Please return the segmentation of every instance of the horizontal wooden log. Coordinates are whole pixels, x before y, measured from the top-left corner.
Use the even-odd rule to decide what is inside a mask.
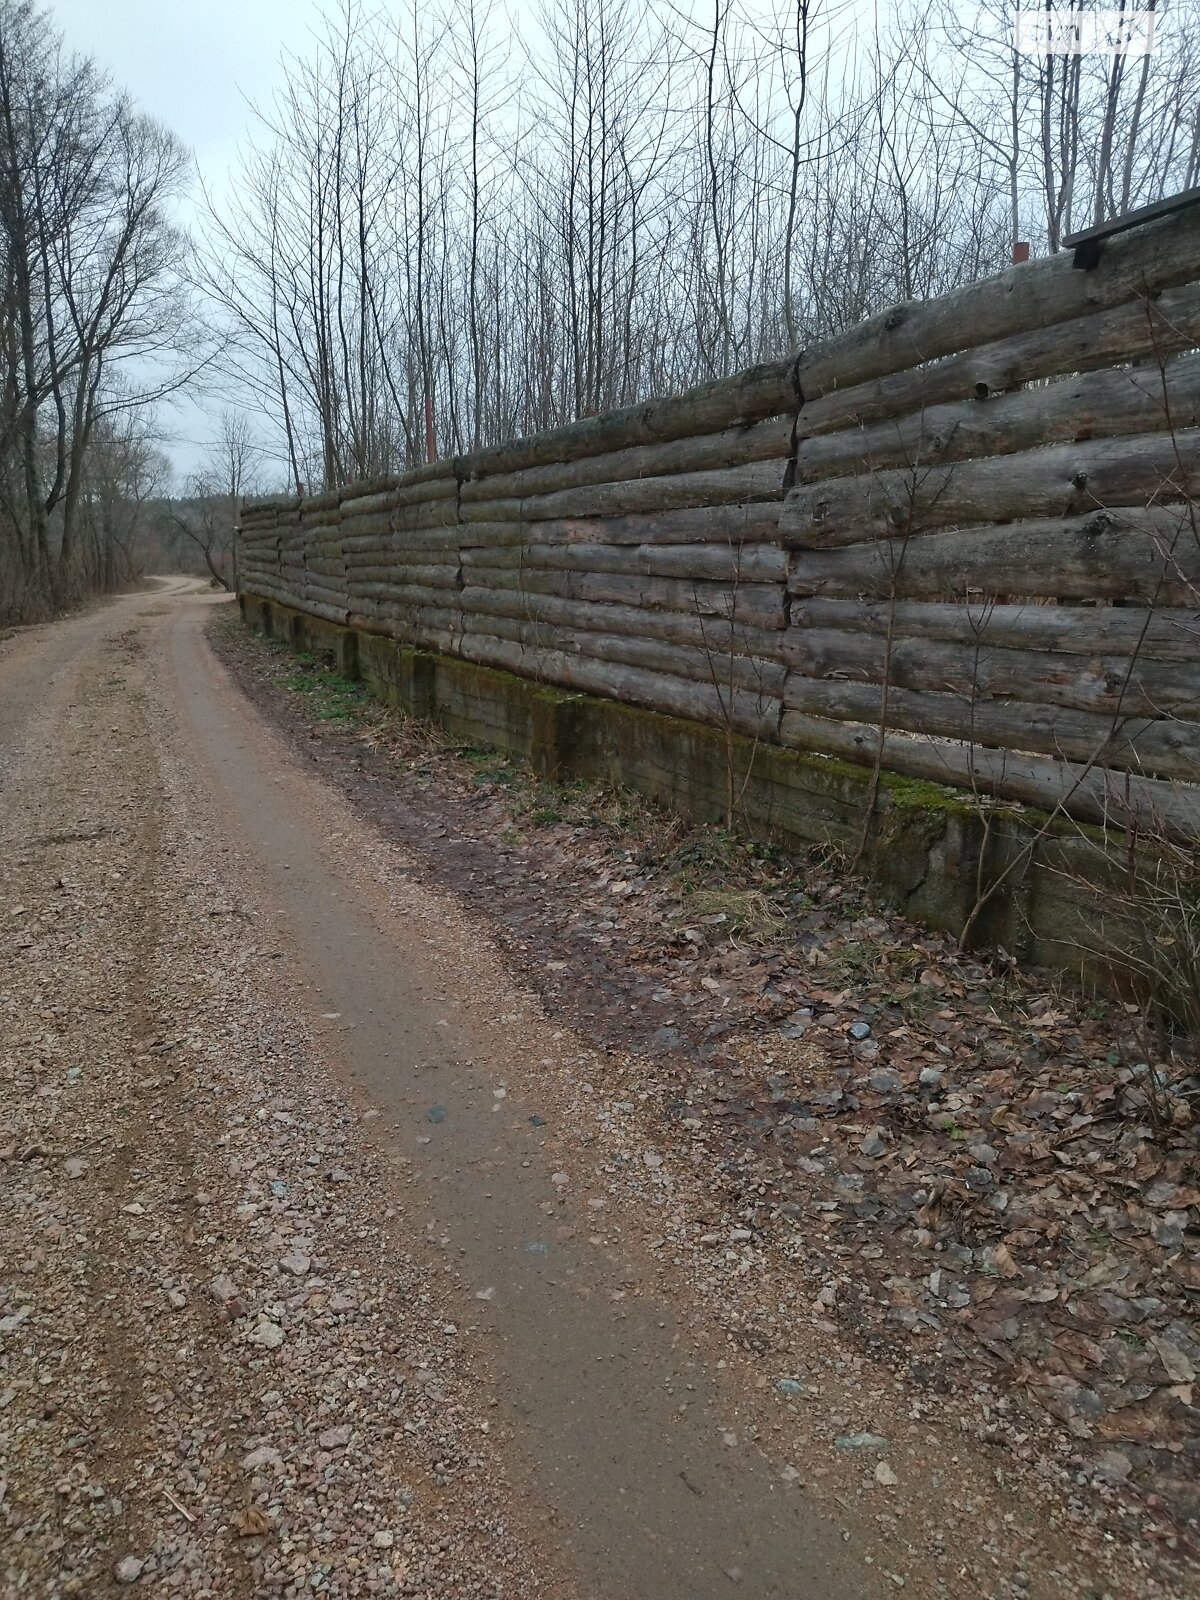
[[[435,630],[456,635],[463,631],[465,619],[456,594],[444,593],[439,597],[443,603],[439,605],[430,604],[426,605],[405,604],[395,626],[395,636],[402,642],[406,642],[410,636],[422,630]],[[455,649],[451,646],[446,653],[453,654]]]
[[[548,519],[535,522],[516,520],[486,520],[419,527],[384,528],[376,532],[374,523],[362,528],[355,524],[340,526],[336,533],[343,547],[351,549],[358,540],[379,548],[451,548],[463,543],[507,549],[529,540],[535,530],[538,543],[666,544],[711,542],[739,546],[778,540],[778,503],[691,507],[665,512],[607,517]]]
[[[323,490],[303,496],[295,500],[280,502],[280,509],[298,509],[303,516],[317,518],[328,512],[336,512],[340,505],[343,491],[338,487],[327,490]]]
[[[976,345],[938,361],[917,364],[866,383],[809,398],[796,420],[799,438],[870,424],[941,404],[972,398],[986,400],[1036,380],[1068,373],[1083,373],[1117,362],[1149,359],[1152,371],[1155,360],[1200,344],[1200,284],[1188,283],[1153,297]]]
[[[944,737],[1020,752],[1052,754],[1074,762],[1095,759],[1101,766],[1193,781],[1200,775],[1200,723],[1105,715],[1034,704],[1029,701],[975,700],[965,695],[913,691],[893,686],[888,692],[887,725],[900,731]],[[878,685],[811,679],[794,673],[788,680],[783,699],[786,706],[822,718],[861,722],[879,721],[882,694]]]
[[[403,483],[378,497],[386,502],[393,516],[404,510],[437,505],[448,505],[452,507],[457,498],[459,485],[456,478],[450,476],[437,479]],[[343,517],[348,513],[354,502],[343,503]]]
[[[778,635],[775,630],[762,629],[727,618],[609,603],[597,603],[553,595],[533,595],[505,589],[470,587],[469,579],[460,596],[464,615],[482,617],[495,616],[527,618],[548,626],[613,633],[697,646],[709,651],[770,657],[777,651]]]
[[[359,515],[344,519],[335,529],[310,532],[305,525],[303,530],[306,543],[334,537],[345,540],[372,538],[382,541],[402,537],[406,531],[422,532],[432,529],[454,528],[456,523],[454,502],[443,501],[410,507],[395,508],[391,511]]]
[[[422,502],[395,508],[391,518],[392,531],[398,535],[413,531],[456,526],[458,519],[458,506],[456,501],[445,500],[432,502]]]
[[[344,612],[349,608],[350,602],[349,597],[344,591],[323,586],[308,585],[298,597],[297,602],[298,608],[307,611],[311,610],[318,605]]]
[[[1200,836],[1200,787],[1159,781],[1048,757],[971,747],[961,742],[929,739],[888,731],[883,742],[884,770],[1018,802],[1049,813],[1061,807],[1066,815],[1080,820],[1124,828],[1135,820],[1149,832],[1165,831],[1190,840]],[[822,718],[798,711],[785,711],[781,720],[781,740],[785,745],[873,767],[880,744],[877,727]]]
[[[912,599],[1044,595],[1066,599],[1127,599],[1174,607],[1197,606],[1200,593],[1200,548],[1193,537],[1185,509],[1162,508],[1097,512],[1088,517],[1035,519],[990,528],[966,528],[899,541],[794,552],[788,588],[796,595]]]
[[[585,630],[570,630],[522,617],[463,615],[462,630],[465,635],[484,634],[516,641],[528,647],[553,650],[602,662],[612,662],[685,677],[722,688],[739,688],[779,698],[788,672],[780,663],[757,657],[627,635],[607,635]]]
[[[399,589],[417,587],[443,592],[443,604],[447,603],[444,597],[445,592],[458,592],[457,574],[439,569],[414,568],[400,573],[390,568],[361,571],[352,574],[347,583],[347,591],[353,595],[377,595]]]
[[[706,505],[659,512],[613,516],[592,516],[536,520],[536,527],[519,519],[482,519],[463,524],[463,541],[475,545],[508,546],[526,541],[535,536],[539,543],[667,544],[712,542],[739,545],[778,540],[779,502],[726,505]]]
[[[596,544],[547,545],[531,543],[513,549],[473,548],[464,544],[460,551],[464,571],[476,566],[583,571],[596,571],[746,582],[783,582],[787,576],[788,554],[777,546],[757,544],[742,548],[716,544],[615,546]]]
[[[810,629],[861,631],[884,636],[888,632],[980,648],[1012,647],[1016,649],[1090,655],[1099,650],[1162,660],[1192,662],[1200,659],[1200,603],[1189,609],[1078,606],[1032,603],[1016,604],[898,601],[893,608],[886,600],[795,598],[791,601],[789,636]]]
[[[412,565],[404,568],[388,567],[356,570],[349,581],[350,593],[366,595],[389,592],[393,589],[416,586],[432,589],[458,589],[458,569],[439,566]]]
[[[343,558],[347,571],[356,572],[368,569],[381,569],[399,574],[418,566],[434,567],[453,574],[459,570],[460,563],[456,551],[436,552],[405,549],[400,551],[362,551],[350,552]]]
[[[463,522],[487,520],[536,522],[542,520],[626,515],[723,504],[728,505],[782,500],[786,460],[779,459],[716,471],[683,473],[668,476],[586,485],[528,498],[490,498],[461,502],[460,511]]]
[[[462,658],[500,667],[554,686],[596,694],[670,714],[708,722],[757,737],[773,738],[777,733],[781,711],[779,701],[753,691],[722,688],[713,684],[552,650],[527,647],[516,642],[483,635],[464,635],[458,647]]]
[[[793,411],[797,401],[793,361],[785,360],[750,368],[729,378],[718,379],[663,399],[646,401],[458,458],[454,466],[463,480],[509,472],[680,438],[709,434]]]
[[[385,615],[389,618],[389,632],[391,632],[397,618],[402,615],[405,608],[397,605],[394,600],[382,598],[374,594],[359,592],[353,592],[350,597],[352,607],[356,614],[379,617]]]
[[[399,505],[419,504],[455,498],[458,492],[458,480],[452,475],[444,475],[433,480],[401,481],[380,491],[360,495],[344,493],[339,502],[342,518],[365,513],[383,512],[389,514]]]
[[[1019,265],[934,299],[898,305],[803,353],[798,363],[797,380],[806,399],[920,363],[931,362],[967,348],[1121,305],[1146,293],[1193,281],[1200,256],[1200,207],[1116,235],[1105,244],[1099,264],[1090,271],[1075,270],[1071,254],[1063,253]]]
[[[347,557],[369,555],[384,559],[402,559],[416,552],[425,552],[427,559],[454,559],[460,540],[458,528],[439,528],[413,531],[391,530],[381,533],[348,534],[339,540],[337,546]]]
[[[348,586],[347,591],[353,600],[368,599],[376,603],[384,602],[393,603],[403,609],[414,602],[414,594],[422,600],[429,596],[437,596],[436,604],[443,606],[457,605],[459,592],[453,584],[444,584],[419,582],[405,583],[390,574],[387,578],[371,578]]]
[[[368,537],[385,540],[392,536],[393,528],[393,512],[388,508],[371,513],[359,513],[346,518],[340,523],[335,531],[338,538],[347,538],[360,539]],[[320,536],[315,534],[311,537],[315,539]]]
[[[1028,390],[934,406],[886,422],[803,439],[798,447],[796,481],[803,485],[846,474],[861,475],[892,467],[922,470],[931,465],[1012,454],[1061,440],[1079,441],[1158,431],[1171,425],[1175,430],[1200,428],[1200,353],[1178,358],[1164,368],[1123,366],[1087,373]]]
[[[977,701],[1005,698],[1092,712],[1155,717],[1169,715],[1200,721],[1200,650],[1193,662],[1160,662],[1149,657],[1067,653],[969,643],[945,643],[917,635],[895,634],[890,645],[883,634],[791,626],[779,638],[781,660],[806,679],[846,679],[856,683],[893,686],[909,690],[931,690]]]
[[[251,519],[272,514],[292,514],[300,507],[308,513],[336,511],[345,504],[368,501],[395,504],[415,497],[432,499],[456,493],[457,485],[453,463],[447,460],[370,480],[363,480],[297,497],[275,496],[247,500],[243,504],[243,516]]]
[[[414,583],[404,583],[390,576],[387,580],[354,586],[350,591],[351,602],[357,607],[361,603],[369,601],[378,605],[380,596],[387,595],[389,604],[399,613],[423,606],[445,606],[452,601],[456,604],[459,591],[452,588]]]
[[[347,537],[373,533],[384,535],[415,529],[453,527],[457,521],[457,506],[454,500],[419,501],[410,505],[396,506],[384,511],[344,516],[339,526],[340,533]]]
[[[327,602],[317,597],[306,598],[302,601],[298,598],[286,598],[270,595],[263,595],[264,598],[277,600],[281,604],[289,605],[292,609],[302,610],[322,620],[344,626],[347,620],[348,612],[346,607],[335,600]]]
[[[358,480],[342,486],[336,491],[342,497],[364,496],[389,493],[423,484],[454,480],[453,461],[448,458],[441,458],[370,479]]]
[[[381,558],[390,559],[397,548],[414,548],[408,538],[389,531],[384,533],[346,533],[339,539],[337,547],[347,558],[373,554]],[[452,540],[451,549],[457,541],[457,535],[445,530]],[[439,529],[438,538],[442,537]]]
[[[792,418],[790,414],[746,426],[575,459],[563,460],[510,473],[482,473],[463,482],[461,493],[464,503],[502,498],[527,498],[590,485],[728,469],[763,460],[786,461],[792,448]]]
[[[331,549],[338,547],[339,529],[322,526],[322,528],[301,528],[296,536],[289,536],[285,548],[307,560],[314,550]]]
[[[791,490],[780,518],[781,538],[794,547],[827,548],[887,538],[892,540],[964,523],[1005,522],[1028,518],[1078,515],[1094,510],[1179,501],[1189,494],[1200,495],[1200,429],[1049,446],[1014,456],[999,456],[902,471],[886,469],[858,477],[840,477]]]
[[[454,575],[460,570],[461,562],[457,551],[431,552],[407,549],[402,547],[381,557],[372,558],[366,554],[350,558],[357,562],[369,563],[373,559],[378,564],[384,565],[397,574],[407,573],[418,567],[435,569]]]
[[[384,491],[358,494],[344,491],[339,497],[337,504],[340,518],[356,516],[380,516],[386,520],[389,516],[395,502],[393,492]]]
[[[780,664],[764,659],[660,643],[653,640],[628,636],[607,636],[559,630],[554,647],[566,653],[602,663],[615,663],[688,678],[715,688],[726,701],[731,692],[742,691],[760,700],[778,701],[787,672]]]
[[[423,624],[411,628],[406,635],[404,642],[407,647],[444,654],[452,654],[457,643],[458,634]]]
[[[647,578],[617,574],[539,571],[516,574],[511,569],[475,568],[473,572],[475,586],[511,590],[531,595],[557,595],[578,600],[640,606],[650,609],[664,609],[704,616],[724,616],[759,627],[777,629],[785,625],[785,606],[782,585],[742,584],[735,587],[702,581],[693,582],[664,578]]]

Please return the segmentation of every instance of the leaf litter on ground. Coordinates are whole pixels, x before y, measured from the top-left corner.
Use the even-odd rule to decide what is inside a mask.
[[[638,1087],[660,1104],[664,1139],[683,1121],[707,1137],[729,1201],[758,1226],[790,1229],[793,1259],[841,1286],[823,1313],[922,1387],[996,1390],[987,1437],[1029,1456],[1047,1428],[1081,1483],[1133,1496],[1172,1548],[1200,1543],[1200,1414],[1194,1380],[1200,1361],[1200,1121],[1200,1081],[1194,1056],[1151,1035],[1138,1008],[1099,1000],[1001,957],[988,960],[893,914],[830,851],[801,856],[667,815],[636,795],[583,783],[544,784],[501,753],[454,747],[433,727],[367,703],[349,728],[321,718],[307,728],[333,781],[349,782],[360,808],[385,824],[403,815],[404,838],[431,877],[488,916],[508,954],[551,1005],[615,1051],[631,1051],[645,1066]],[[231,632],[220,643],[247,685],[285,711],[283,654]]]

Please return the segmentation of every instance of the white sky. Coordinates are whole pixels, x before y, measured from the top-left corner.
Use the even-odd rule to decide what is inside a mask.
[[[279,76],[278,65],[282,49],[303,51],[320,12],[316,0],[48,0],[68,47],[94,58],[143,109],[168,125],[193,152],[207,183],[219,188],[226,182],[250,116],[246,100],[267,101]],[[173,436],[168,448],[180,479],[200,463],[221,405],[215,399],[203,406],[186,400],[162,409],[161,422]]]
[[[116,85],[128,90],[143,109],[168,124],[194,151],[203,171],[215,180],[229,170],[248,118],[244,97],[267,99],[276,80],[281,49],[304,47],[319,10],[314,0],[49,0],[69,47],[91,56],[110,72]]]

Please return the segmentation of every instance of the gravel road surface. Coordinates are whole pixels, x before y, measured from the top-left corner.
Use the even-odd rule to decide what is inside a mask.
[[[1059,1487],[988,1452],[955,1409],[914,1405],[895,1375],[837,1347],[814,1284],[765,1282],[741,1230],[707,1221],[689,1149],[654,1147],[602,1055],[516,983],[479,920],[409,876],[403,842],[374,834],[278,740],[225,674],[203,636],[215,599],[175,579],[76,619],[13,635],[0,646],[0,1586],[6,1595],[374,1595],[835,1600],[874,1596],[1182,1597],[1189,1589],[1138,1547],[1096,1537]],[[790,1332],[786,1365],[714,1341],[705,1302],[715,1278],[728,1301],[773,1299]],[[704,1290],[685,1247],[703,1238]]]

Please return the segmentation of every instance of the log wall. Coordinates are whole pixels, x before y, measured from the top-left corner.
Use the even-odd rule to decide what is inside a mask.
[[[1100,822],[1140,823],[1200,835],[1200,208],[1194,207],[1108,239],[1094,268],[1075,269],[1070,253],[1026,264],[936,300],[899,306],[797,356],[684,393],[371,483],[297,500],[258,501],[243,510],[239,572],[245,593],[407,645],[720,727],[767,742]]]

